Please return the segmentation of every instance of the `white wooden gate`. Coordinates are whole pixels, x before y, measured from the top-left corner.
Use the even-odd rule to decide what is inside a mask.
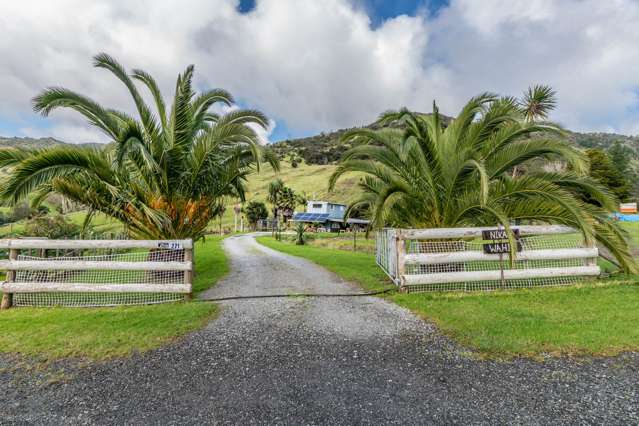
[[[579,279],[601,275],[597,264],[598,248],[585,245],[583,238],[572,229],[564,226],[550,225],[546,226],[513,226],[512,230],[516,233],[517,254],[514,259],[510,259],[510,248],[504,232],[497,227],[487,228],[385,229],[377,234],[377,262],[403,291],[465,291],[560,285],[570,284]]]
[[[8,259],[0,261],[0,270],[6,270],[6,279],[0,285],[3,295],[1,307],[5,309],[13,305],[24,306],[103,306],[168,302],[183,299],[192,292],[193,260],[193,240],[64,240],[14,239],[0,241],[0,250],[8,251]]]

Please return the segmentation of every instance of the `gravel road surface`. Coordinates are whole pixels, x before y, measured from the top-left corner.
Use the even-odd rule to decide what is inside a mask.
[[[40,386],[3,368],[0,358],[0,424],[397,424],[639,424],[639,354],[631,354],[608,359],[552,359],[542,363],[526,360],[503,362],[476,360],[463,348],[440,336],[434,327],[389,302],[373,297],[315,298],[290,297],[222,302],[222,314],[205,328],[176,343],[148,353],[78,369],[69,382]],[[351,292],[359,289],[314,264],[262,247],[249,235],[225,239],[225,247],[231,258],[232,273],[202,297],[221,297],[234,295]]]

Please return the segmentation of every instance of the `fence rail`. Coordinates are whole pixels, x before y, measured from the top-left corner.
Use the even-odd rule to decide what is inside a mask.
[[[73,240],[13,239],[0,241],[0,249],[8,250],[8,259],[0,261],[0,270],[6,270],[6,279],[0,285],[3,294],[0,308],[5,309],[13,306],[49,306],[54,305],[77,306],[106,306],[132,304],[157,303],[179,300],[189,296],[192,290],[193,264],[193,240]]]
[[[417,229],[385,229],[377,233],[377,244],[376,259],[378,264],[402,291],[480,290],[559,285],[569,284],[578,279],[600,275],[600,269],[597,265],[598,249],[585,243],[582,237],[571,228],[559,225],[537,226],[512,226],[517,245],[516,254],[511,260],[511,249],[505,231],[496,227]],[[497,236],[495,240],[484,239],[488,235]]]

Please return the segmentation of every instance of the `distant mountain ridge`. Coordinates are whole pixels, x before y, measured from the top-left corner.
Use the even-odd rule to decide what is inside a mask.
[[[327,133],[323,132],[318,135],[302,138],[279,141],[270,145],[271,149],[282,159],[288,158],[293,153],[303,159],[305,163],[323,165],[337,163],[344,152],[351,148],[352,144],[340,143],[341,135],[354,128],[346,128]],[[606,150],[612,146],[617,141],[633,150],[635,158],[639,158],[639,136],[631,136],[609,133],[583,133],[568,131],[567,139],[583,148],[600,148]],[[379,124],[373,123],[363,127],[374,129],[380,128]],[[444,122],[451,121],[451,117],[442,116]]]
[[[65,144],[66,143],[51,137],[36,138],[22,137],[4,137],[0,136],[0,147],[14,147],[37,148],[42,148]]]
[[[353,128],[347,128],[323,133],[313,136],[280,141],[271,144],[270,148],[282,159],[288,159],[291,154],[302,158],[306,164],[314,164],[323,165],[337,163],[344,152],[351,148],[352,144],[341,143],[341,138],[344,133]],[[568,132],[568,140],[583,148],[599,148],[607,150],[617,141],[633,150],[635,159],[639,158],[639,136],[632,136],[610,133],[590,133]],[[6,137],[0,136],[0,147],[44,148],[59,145],[73,145],[52,137],[35,138],[23,137]],[[101,147],[107,145],[95,143],[72,144],[74,145],[86,147]],[[373,129],[380,128],[379,124],[373,123],[363,127]],[[448,121],[453,118],[443,116],[443,120]]]
[[[36,148],[46,148],[61,145],[70,145],[86,147],[97,147],[104,146],[103,144],[95,143],[70,144],[54,138],[52,137],[34,138],[26,137],[6,137],[0,136],[0,147],[12,147],[33,149]]]
[[[578,145],[584,148],[596,148],[607,149],[616,142],[620,142],[622,144],[627,146],[633,150],[635,154],[639,154],[639,136],[629,136],[620,134],[597,132],[588,133],[570,132],[568,138],[570,140],[574,142]]]

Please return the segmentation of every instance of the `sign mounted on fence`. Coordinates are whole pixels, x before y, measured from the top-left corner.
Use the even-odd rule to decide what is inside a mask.
[[[508,236],[505,229],[494,229],[492,230],[482,230],[482,238],[485,240],[507,240]],[[512,231],[516,239],[520,237],[520,233],[518,228],[511,228]]]
[[[510,253],[510,243],[506,242],[497,242],[493,243],[487,243],[483,244],[483,249],[484,253],[489,254],[497,254]],[[521,242],[517,241],[517,245],[516,250],[517,252],[521,252],[523,248]]]
[[[177,250],[181,250],[184,248],[182,243],[181,242],[171,241],[161,241],[163,242],[158,242],[158,249]]]
[[[497,254],[510,253],[511,249],[510,243],[502,241],[500,240],[508,240],[508,235],[505,229],[493,229],[489,230],[482,230],[482,236],[483,240],[493,240],[493,243],[483,243],[483,252],[487,254]],[[512,231],[517,242],[516,252],[521,252],[523,248],[521,242],[519,241],[520,233],[518,228],[513,228]]]

